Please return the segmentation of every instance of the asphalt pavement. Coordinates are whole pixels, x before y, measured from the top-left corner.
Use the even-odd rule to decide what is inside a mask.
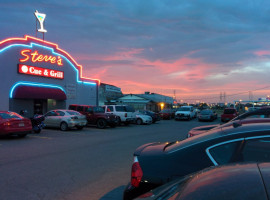
[[[185,138],[188,131],[193,127],[215,123],[220,123],[219,119],[214,122],[198,122],[197,119],[186,121],[163,120],[151,125],[138,125],[132,124],[128,126],[122,126],[113,128],[99,129],[92,127],[87,127],[82,130],[72,130],[64,132],[53,129],[45,129],[39,134],[31,134],[24,138],[0,138],[0,170],[1,176],[0,189],[0,200],[105,200],[120,200],[124,189],[130,178],[130,174],[133,158],[132,154],[137,147],[143,144],[151,142],[167,142],[181,140]]]

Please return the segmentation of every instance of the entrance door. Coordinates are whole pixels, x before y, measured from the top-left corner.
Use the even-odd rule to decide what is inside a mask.
[[[43,106],[45,101],[43,100],[39,100],[35,99],[34,102],[34,114],[44,114],[43,111],[44,106]]]

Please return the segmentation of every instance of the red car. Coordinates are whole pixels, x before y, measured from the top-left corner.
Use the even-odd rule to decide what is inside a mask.
[[[160,118],[164,120],[165,119],[171,119],[175,117],[175,111],[171,109],[164,109],[159,112]]]
[[[232,121],[224,124],[223,125],[215,124],[208,125],[204,126],[196,127],[192,129],[188,132],[187,137],[192,137],[206,132],[212,129],[220,127],[221,128],[227,127],[230,126],[241,126],[243,124],[261,123],[270,123],[270,118],[247,118],[245,119]]]
[[[25,118],[22,116],[14,112],[6,111],[0,111],[0,135],[16,135],[19,137],[25,137],[27,134],[32,132],[32,124],[30,119]]]
[[[236,109],[234,108],[225,108],[223,114],[221,116],[221,120],[222,122],[226,122],[231,120],[239,115]]]

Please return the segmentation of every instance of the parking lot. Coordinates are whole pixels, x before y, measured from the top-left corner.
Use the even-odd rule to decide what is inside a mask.
[[[87,127],[82,130],[77,130],[63,131],[52,129],[45,129],[39,134],[31,134],[22,139],[14,138],[0,138],[0,160],[1,179],[0,186],[1,188],[0,199],[9,199],[32,200],[40,199],[44,200],[77,199],[84,200],[89,199],[114,200],[121,199],[124,188],[130,178],[130,172],[133,159],[132,154],[137,147],[146,143],[158,141],[170,141],[181,140],[185,138],[188,131],[193,127],[215,123],[220,123],[220,119],[213,122],[198,122],[197,119],[186,121],[163,120],[151,125],[138,125],[132,124],[128,126],[122,126],[114,128],[98,129],[94,127]]]

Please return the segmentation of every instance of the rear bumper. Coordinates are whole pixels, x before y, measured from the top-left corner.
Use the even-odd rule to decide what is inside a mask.
[[[144,183],[141,182],[139,187],[137,187],[137,188],[131,185],[131,183],[128,183],[128,184],[125,189],[123,193],[123,200],[131,200],[157,187],[159,186],[157,185],[155,185]]]

